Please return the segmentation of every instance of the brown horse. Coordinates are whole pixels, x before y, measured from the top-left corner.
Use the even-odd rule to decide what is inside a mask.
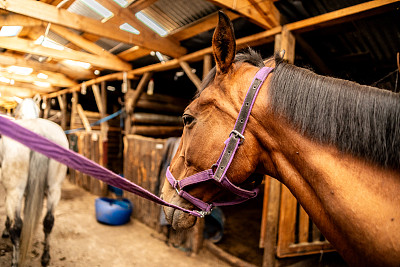
[[[224,142],[232,129],[250,84],[257,71],[266,64],[275,67],[262,86],[244,132],[245,140],[238,150],[226,175],[234,185],[243,185],[251,174],[258,173],[267,174],[277,179],[288,187],[324,235],[350,265],[400,266],[400,98],[397,94],[343,80],[316,75],[310,71],[285,63],[278,54],[272,59],[264,62],[258,54],[252,51],[234,56],[236,47],[232,24],[224,14],[220,14],[218,25],[214,33],[212,45],[216,66],[203,83],[203,88],[196,98],[186,109],[183,118],[185,126],[180,145],[170,167],[171,174],[178,180],[210,168],[217,160],[224,147]],[[209,203],[224,195],[225,190],[212,180],[186,189],[191,195]],[[175,228],[187,228],[194,225],[196,218],[173,208],[164,207],[166,217]],[[193,205],[179,196],[169,183],[165,182],[162,195],[165,200],[192,210]]]

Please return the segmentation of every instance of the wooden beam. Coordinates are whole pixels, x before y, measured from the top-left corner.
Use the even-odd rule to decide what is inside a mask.
[[[47,98],[43,99],[43,101],[44,101],[46,105],[44,110],[43,113],[43,117],[44,119],[48,119],[49,117],[49,115],[51,107],[50,99],[45,99]]]
[[[172,36],[179,41],[187,39],[194,36],[198,34],[215,28],[217,24],[218,20],[218,13],[214,13],[204,18],[197,21],[192,25],[190,25],[190,26],[173,33]],[[237,14],[227,10],[224,10],[224,12],[232,21],[235,19],[240,17],[241,16]]]
[[[48,79],[43,79],[37,78],[36,74],[26,75],[22,75],[18,74],[10,73],[6,71],[0,71],[0,76],[10,79],[12,79],[16,81],[28,83],[41,82],[49,82],[51,85],[61,87],[68,87],[72,86],[77,85],[77,83],[67,78],[63,75],[61,74],[57,74],[56,77],[52,76],[49,75]],[[43,91],[46,91],[46,88],[43,88]],[[58,80],[57,77],[61,77]]]
[[[151,78],[153,73],[152,72],[148,72],[143,75],[143,76],[140,81],[136,89],[137,90],[130,90],[126,95],[126,104],[125,108],[127,113],[132,113],[140,97],[140,96],[146,87]]]
[[[73,32],[62,26],[61,26],[54,24],[55,25],[51,25],[50,30],[61,36],[77,46],[93,54],[104,56],[112,58],[117,61],[122,61],[116,57],[116,56],[99,46],[92,42]]]
[[[148,37],[152,37],[144,34],[135,35],[119,29],[120,24],[110,22],[102,23],[94,19],[72,13],[64,9],[59,9],[55,6],[38,1],[24,0],[3,0],[0,4],[0,8],[8,11],[38,19],[81,31],[88,32],[100,36],[112,39],[121,42],[129,44],[142,46],[146,48],[164,53],[173,57],[177,57],[186,53],[186,49],[180,46],[176,43],[170,40],[154,36],[154,38],[146,38]]]
[[[142,93],[146,87],[152,76],[152,72],[148,72],[143,75],[143,76],[140,81],[136,89],[137,90],[128,89],[128,91],[125,96],[125,109],[126,113],[125,126],[125,134],[129,134],[131,131],[131,125],[132,121],[131,116]]]
[[[72,91],[72,96],[71,101],[72,105],[71,110],[70,127],[71,130],[73,126],[74,128],[76,117],[77,112],[77,107],[79,99],[79,96],[77,92],[75,90],[73,93]]]
[[[96,103],[97,106],[100,114],[105,114],[104,110],[104,106],[103,106],[100,92],[99,87],[98,88],[97,84],[93,84],[92,87],[92,91],[93,91]]]
[[[179,63],[182,68],[191,81],[192,81],[198,90],[202,89],[201,88],[201,81],[196,74],[192,72],[192,69],[187,62],[183,61],[180,61]]]
[[[93,73],[87,70],[82,68],[76,69],[72,69],[59,64],[50,63],[46,62],[39,62],[26,59],[22,56],[8,53],[0,54],[0,65],[13,65],[32,68],[37,72],[44,71],[49,71],[58,73],[62,73],[73,79],[90,79],[96,77]]]
[[[59,87],[52,87],[54,86],[46,87],[42,87],[34,85],[32,82],[25,82],[15,81],[14,79],[14,84],[11,86],[17,87],[21,87],[32,90],[38,93],[47,93],[56,91],[60,89]],[[0,76],[2,76],[1,73]]]
[[[136,29],[140,32],[139,36],[147,42],[158,43],[156,51],[166,54],[167,52],[170,53],[172,49],[175,49],[174,53],[176,58],[176,55],[181,55],[186,53],[186,49],[180,46],[179,42],[168,36],[162,37],[147,27],[140,21],[136,18],[129,9],[121,8],[115,1],[111,0],[98,0],[99,3],[109,10],[114,14],[113,20],[120,25],[124,23],[127,23]],[[141,45],[138,43],[136,44],[141,46],[146,47],[145,45]]]
[[[263,259],[263,267],[273,267],[277,264],[276,255],[276,251],[277,237],[279,217],[280,203],[281,189],[281,185],[279,181],[270,177],[266,177],[269,181],[268,191],[264,192],[264,197],[263,218],[263,222],[261,226],[261,230],[264,234],[263,239],[259,241],[263,243],[264,250]]]
[[[206,54],[205,56],[204,54],[203,67],[203,81],[204,79],[208,74],[211,71],[212,67],[212,54]]]
[[[40,20],[35,19],[25,16],[17,14],[11,13],[7,13],[9,14],[4,14],[0,15],[0,25],[5,26],[20,26],[27,27],[46,26],[46,23]]]
[[[138,46],[135,46],[122,52],[117,55],[120,58],[126,61],[132,61],[139,58],[146,56],[150,54],[151,50],[145,49]]]
[[[77,111],[82,122],[86,131],[87,132],[91,132],[91,128],[88,118],[87,118],[81,105],[79,104],[77,104]]]
[[[122,72],[118,72],[120,73],[113,73],[87,81],[83,82],[88,86],[92,86],[91,85],[105,81],[122,80],[124,75]],[[79,85],[71,87],[67,89],[61,90],[60,91],[44,95],[44,97],[52,98],[56,97],[60,94],[72,93],[78,91],[80,91],[81,87],[82,84],[79,84]],[[128,72],[127,77],[129,79],[134,79],[137,77],[133,74]]]
[[[64,87],[68,87],[72,86],[77,85],[77,82],[74,81],[65,76],[63,73],[57,73],[49,71],[44,71],[46,70],[40,72],[48,75],[48,77],[47,79],[43,79],[43,81],[46,81],[50,83],[54,86]]]
[[[60,60],[68,59],[76,61],[81,61],[89,63],[93,65],[112,70],[126,71],[131,69],[130,65],[126,63],[114,62],[116,61],[107,57],[103,57],[86,53],[85,52],[64,50],[60,51],[55,49],[49,48],[36,44],[32,41],[16,37],[0,37],[0,47],[5,48],[11,50],[50,57]]]
[[[247,262],[227,252],[215,244],[211,241],[207,239],[205,240],[204,241],[204,245],[210,252],[226,262],[231,266],[251,267],[256,267],[256,265]]]
[[[301,33],[310,31],[324,27],[331,26],[338,24],[356,20],[363,18],[368,16],[375,15],[385,12],[389,10],[394,10],[400,7],[399,0],[376,0],[374,1],[370,1],[338,10],[303,20],[296,22],[288,24],[286,26],[288,30],[297,33]]]
[[[65,95],[60,95],[57,97],[59,104],[62,116],[61,119],[61,126],[63,130],[66,130],[67,122],[67,104],[66,95],[64,94]]]
[[[289,60],[287,61],[293,64],[294,63],[295,55],[295,38],[293,34],[284,26],[282,31],[281,40],[280,46],[281,46],[280,50],[285,50],[285,52],[284,59]]]
[[[30,89],[23,87],[19,87],[8,85],[0,85],[0,90],[2,97],[7,96],[17,96],[23,98],[32,97],[38,92],[36,92],[31,89]]]
[[[210,2],[221,7],[234,10],[241,14],[252,22],[266,29],[270,29],[279,25],[280,19],[280,15],[278,11],[274,6],[272,1],[258,1],[258,2],[247,0],[207,0]],[[256,2],[257,8],[252,3]]]
[[[103,82],[101,82],[101,90],[100,94],[101,102],[102,106],[104,107],[100,113],[101,117],[102,118],[106,117],[107,113],[106,111],[107,107],[107,95],[106,84],[103,80]],[[101,135],[101,139],[103,142],[103,149],[105,150],[107,149],[108,131],[109,128],[108,121],[106,121],[101,123],[100,127]],[[106,167],[107,159],[107,153],[104,153],[102,159],[103,165],[104,163]]]

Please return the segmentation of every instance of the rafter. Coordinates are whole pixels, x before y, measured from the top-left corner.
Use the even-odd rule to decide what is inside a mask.
[[[8,71],[0,71],[0,76],[17,81],[22,82],[28,83],[39,82],[47,82],[54,86],[64,87],[68,87],[72,86],[77,85],[77,83],[71,80],[70,80],[61,74],[57,74],[46,72],[46,73],[49,77],[46,79],[41,79],[36,77],[36,74],[26,75],[22,75],[6,72]]]
[[[102,56],[106,56],[112,58],[116,60],[121,60],[116,57],[116,56],[99,46],[94,43],[75,33],[62,26],[56,25],[51,25],[50,30],[61,36],[77,46],[91,53]]]
[[[31,83],[27,83],[23,82],[14,81],[14,83],[12,86],[16,87],[20,87],[28,89],[30,89],[39,93],[48,92],[52,92],[56,91],[60,89],[59,87],[49,86],[51,87],[40,87],[35,85]]]
[[[118,54],[118,58],[119,57],[127,61],[131,61],[142,57],[150,54],[151,51],[147,49],[141,48],[137,46],[135,46]]]
[[[114,70],[126,71],[131,69],[131,66],[127,63],[117,62],[111,58],[94,55],[83,52],[69,50],[65,50],[61,51],[41,46],[36,44],[32,41],[16,37],[0,37],[0,47],[16,51],[38,55],[50,57],[60,60],[68,59],[76,61],[81,61],[89,63],[94,66],[98,66],[104,68]]]
[[[215,13],[203,19],[198,21],[193,25],[176,32],[172,35],[175,39],[179,40],[179,41],[187,39],[194,36],[198,34],[212,29],[216,27],[218,20],[218,15],[219,14]],[[240,17],[241,16],[237,14],[227,10],[224,10],[224,12],[232,21],[235,19]]]
[[[113,23],[110,21],[103,23],[87,17],[75,14],[63,9],[58,9],[54,6],[37,1],[25,0],[2,0],[0,3],[0,8],[8,11],[64,26],[70,28],[94,34],[129,44],[139,45],[149,49],[155,50],[171,56],[176,57],[186,53],[186,49],[171,41],[171,40],[154,36],[154,38],[145,38],[147,37],[152,37],[143,33],[137,35],[126,32],[119,29],[120,24]]]
[[[279,12],[274,5],[273,1],[251,0],[207,0],[210,2],[221,7],[234,10],[241,14],[254,23],[266,29],[270,29],[274,27],[279,26],[280,18]]]
[[[23,98],[35,96],[34,95],[39,92],[37,92],[31,89],[26,88],[22,87],[18,87],[7,85],[1,85],[0,83],[0,90],[2,97],[4,97],[11,96],[9,97],[15,96]]]
[[[81,68],[77,69],[78,68],[72,69],[59,64],[49,63],[41,63],[36,61],[28,60],[22,56],[8,53],[0,54],[0,65],[13,65],[32,68],[37,72],[44,71],[49,71],[59,73],[63,73],[69,77],[75,79],[90,79],[96,77],[93,73],[85,69]]]
[[[162,42],[163,46],[167,46],[172,45],[176,47],[180,47],[182,50],[186,50],[180,46],[179,42],[170,37],[161,37],[147,27],[141,22],[136,18],[135,14],[130,11],[130,10],[125,8],[121,8],[115,1],[111,0],[98,0],[98,2],[113,13],[114,13],[114,17],[112,19],[113,23],[117,23],[120,25],[126,22],[139,31],[141,38],[148,40],[150,39],[158,42]],[[149,48],[143,45],[141,45],[145,48]],[[154,50],[157,51],[164,52],[160,50]]]
[[[4,14],[0,15],[0,25],[3,26],[16,26],[16,25],[25,27],[44,26],[46,25],[46,23],[40,20],[35,19],[25,16],[17,14],[9,13],[8,14]]]

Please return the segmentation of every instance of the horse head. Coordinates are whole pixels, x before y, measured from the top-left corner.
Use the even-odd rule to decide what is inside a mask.
[[[210,72],[203,82],[203,89],[198,93],[197,97],[185,110],[183,115],[184,129],[180,144],[170,166],[170,172],[177,181],[208,169],[216,170],[214,165],[218,160],[221,153],[224,149],[224,143],[229,136],[234,126],[251,81],[259,68],[265,66],[260,56],[258,66],[247,63],[245,59],[241,59],[239,54],[235,59],[236,51],[236,43],[232,24],[226,15],[220,12],[218,24],[213,35],[212,44],[213,53],[216,64],[215,68]],[[263,155],[255,135],[258,123],[255,119],[250,117],[245,132],[245,140],[236,153],[226,174],[232,184],[242,186],[248,182],[251,175],[258,172],[265,173],[265,158],[261,167],[261,159]],[[201,183],[187,187],[186,191],[192,196],[206,203],[210,203],[216,200],[232,197],[229,193],[211,179]],[[188,228],[194,225],[196,218],[173,208],[165,207],[164,209],[167,219],[174,228]],[[180,196],[178,190],[174,190],[166,180],[162,192],[162,198],[169,202],[190,209],[196,209],[193,205]],[[252,113],[261,107],[255,102]],[[264,97],[266,92],[260,92]]]

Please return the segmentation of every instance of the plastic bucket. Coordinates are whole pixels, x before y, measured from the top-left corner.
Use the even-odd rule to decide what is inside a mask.
[[[120,200],[101,197],[103,198],[97,198],[95,201],[96,218],[99,222],[111,225],[121,225],[129,222],[130,218],[133,208],[133,206],[129,200],[124,198]]]

